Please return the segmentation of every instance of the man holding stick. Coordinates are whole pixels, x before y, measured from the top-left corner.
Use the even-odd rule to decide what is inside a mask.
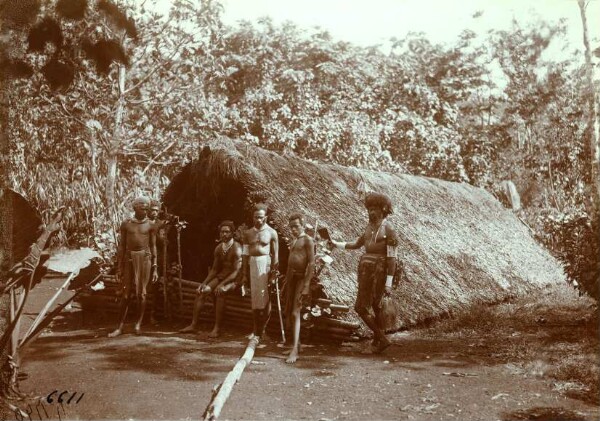
[[[135,325],[135,333],[140,334],[146,303],[147,286],[149,281],[156,282],[158,277],[157,270],[156,227],[147,216],[150,200],[145,197],[139,197],[133,202],[134,217],[122,222],[120,229],[120,239],[117,254],[117,277],[123,289],[123,298],[120,322],[116,330],[109,334],[109,338],[121,335],[127,313],[131,292],[133,288],[138,305],[139,318]]]
[[[268,285],[273,273],[278,270],[278,236],[276,231],[267,224],[267,208],[265,204],[259,203],[254,206],[253,219],[254,226],[244,232],[242,240],[243,244],[242,255],[242,282],[244,286],[250,283],[251,297],[251,303],[253,314],[253,321],[254,327],[252,336],[259,340],[264,334],[271,310]]]
[[[237,286],[235,282],[241,267],[242,259],[242,248],[240,244],[234,240],[233,236],[235,229],[234,222],[226,220],[219,225],[220,242],[215,249],[214,254],[213,264],[205,280],[197,289],[197,296],[194,303],[193,316],[192,324],[179,331],[183,333],[196,331],[198,325],[200,312],[205,302],[206,298],[212,294],[214,296],[215,314],[215,324],[213,330],[209,333],[209,337],[215,338],[219,336],[220,332],[221,323],[226,304],[225,299],[225,294]]]
[[[385,218],[392,213],[392,205],[390,200],[387,196],[377,193],[369,193],[365,199],[365,206],[368,212],[369,222],[362,236],[350,243],[336,241],[332,241],[336,248],[354,250],[365,246],[365,253],[361,257],[358,268],[358,292],[355,307],[356,311],[365,323],[374,332],[373,353],[381,353],[391,345],[381,328],[381,300],[384,294],[391,294],[393,278],[396,267],[396,257],[398,242],[398,237],[391,225]]]
[[[303,303],[307,301],[309,294],[310,282],[314,274],[315,264],[315,249],[313,239],[304,232],[304,223],[303,216],[298,213],[294,213],[289,218],[289,226],[294,239],[291,245],[290,250],[286,275],[285,294],[285,305],[286,323],[289,327],[293,320],[293,347],[285,363],[291,364],[296,363],[300,348],[301,307]]]

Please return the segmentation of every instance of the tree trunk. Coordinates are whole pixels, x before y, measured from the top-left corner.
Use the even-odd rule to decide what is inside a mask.
[[[119,65],[118,70],[118,85],[119,95],[115,115],[115,124],[112,139],[108,153],[107,164],[106,195],[109,212],[114,212],[116,184],[116,179],[118,171],[118,157],[122,141],[122,134],[125,109],[125,89],[126,69],[124,65]],[[114,215],[109,216],[114,217]]]
[[[589,138],[590,166],[590,181],[594,206],[594,212],[600,211],[600,123],[598,119],[599,115],[598,100],[594,85],[594,66],[592,62],[592,54],[589,39],[586,10],[587,2],[584,0],[578,0],[583,28],[583,41],[585,49],[586,73],[589,92],[589,108],[588,113],[590,133]]]

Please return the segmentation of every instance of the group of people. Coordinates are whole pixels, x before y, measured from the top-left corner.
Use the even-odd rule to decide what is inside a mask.
[[[268,207],[260,202],[253,208],[253,226],[242,232],[241,243],[233,239],[236,227],[232,221],[226,220],[219,225],[220,241],[214,251],[213,263],[208,274],[197,290],[197,297],[194,303],[192,323],[180,332],[195,332],[198,328],[199,316],[206,301],[211,295],[214,299],[215,313],[215,326],[208,336],[219,337],[225,306],[225,293],[240,287],[243,296],[249,286],[253,323],[253,331],[250,338],[259,341],[263,338],[271,311],[269,287],[276,279],[279,272],[279,238],[276,230],[267,223]],[[391,345],[382,328],[381,302],[384,295],[391,293],[396,264],[398,237],[387,218],[392,212],[392,203],[386,195],[371,192],[365,199],[369,221],[362,235],[352,242],[329,240],[330,246],[343,250],[365,249],[358,266],[358,292],[355,307],[357,313],[374,334],[372,346],[374,354],[382,352]],[[134,200],[134,216],[121,224],[116,273],[123,286],[123,302],[119,327],[108,336],[114,337],[121,334],[127,311],[129,300],[134,290],[139,312],[134,331],[139,334],[144,316],[148,283],[157,281],[157,238],[161,224],[157,219],[159,205],[144,198]],[[288,221],[293,240],[290,246],[282,298],[287,329],[292,331],[292,348],[286,362],[293,363],[297,360],[300,348],[301,308],[309,301],[310,283],[315,271],[315,240],[305,232],[306,226],[302,214],[294,213],[289,216]]]

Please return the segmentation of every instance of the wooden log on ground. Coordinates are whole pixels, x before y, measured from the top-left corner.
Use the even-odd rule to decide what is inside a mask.
[[[351,309],[347,306],[342,304],[331,304],[329,307],[329,308],[332,312],[336,312],[345,313],[349,311]]]
[[[253,358],[258,341],[252,338],[249,342],[243,355],[226,378],[219,388],[217,393],[207,407],[203,415],[203,419],[206,421],[213,421],[217,420],[234,386],[240,379],[243,372],[247,365],[249,365]]]
[[[328,308],[332,303],[332,301],[327,299],[326,299],[321,298],[316,300],[316,304],[320,306],[322,308]]]
[[[346,321],[327,317],[319,317],[315,322],[315,326],[320,326],[322,325],[338,327],[342,327],[350,329],[357,329],[360,327],[359,323]]]

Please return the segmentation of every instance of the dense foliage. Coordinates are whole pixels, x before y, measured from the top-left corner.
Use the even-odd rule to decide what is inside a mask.
[[[261,147],[339,164],[418,174],[469,183],[495,191],[502,180],[514,180],[524,205],[521,217],[531,225],[538,237],[566,262],[568,276],[590,286],[597,277],[598,221],[593,221],[589,195],[590,176],[588,166],[586,91],[582,70],[583,56],[580,52],[561,61],[545,59],[544,53],[566,31],[563,23],[534,22],[526,28],[514,21],[511,30],[493,30],[482,39],[467,29],[451,44],[439,45],[416,33],[395,40],[389,53],[333,40],[326,32],[302,30],[291,24],[275,25],[269,19],[227,27],[220,19],[221,7],[216,1],[181,2],[176,0],[169,16],[156,15],[131,0],[120,21],[93,7],[108,1],[90,2],[84,20],[68,17],[52,1],[39,11],[37,23],[55,22],[61,30],[63,42],[72,47],[60,59],[73,69],[68,86],[50,80],[44,71],[56,56],[54,45],[26,47],[11,58],[32,72],[15,72],[13,111],[14,185],[43,209],[69,204],[67,240],[73,242],[79,235],[109,250],[114,239],[111,233],[132,196],[144,190],[157,197],[171,175],[194,155],[203,141],[221,135],[238,138]],[[85,48],[100,41],[113,42],[119,52],[107,66],[101,66]],[[119,88],[119,77],[125,77],[124,90]],[[110,193],[119,200],[111,203]]]

